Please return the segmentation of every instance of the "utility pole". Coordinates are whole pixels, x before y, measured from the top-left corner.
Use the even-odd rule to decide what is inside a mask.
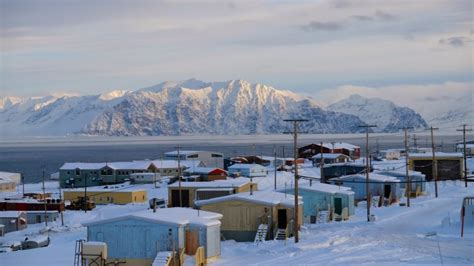
[[[437,162],[435,154],[434,134],[433,132],[434,130],[438,130],[438,128],[435,128],[431,126],[428,130],[432,131],[431,132],[431,136],[432,152],[432,176],[434,180],[435,184],[435,196],[437,199],[438,195],[438,187],[437,183],[438,179],[437,166]]]
[[[458,131],[462,131],[463,133],[463,150],[464,168],[464,175],[465,187],[467,187],[467,175],[468,177],[467,170],[467,154],[466,149],[467,151],[466,142],[466,132],[468,131],[472,131],[472,129],[466,129],[467,124],[463,124],[462,127],[464,128],[455,130]]]
[[[63,204],[62,194],[61,187],[59,184],[59,192],[60,202],[60,206]],[[61,219],[61,225],[64,226],[64,222],[63,209],[62,211],[60,207],[60,209]]]
[[[43,169],[42,174],[42,186],[43,194],[44,210],[45,225],[47,228],[48,224],[47,207],[47,204],[45,190],[45,172]]]
[[[369,155],[370,157],[369,150],[369,129],[373,127],[376,127],[376,125],[371,125],[365,124],[367,125],[359,125],[359,127],[367,129],[366,130],[366,171],[365,169],[366,175],[366,186],[367,214],[367,221],[370,222],[370,202],[369,183],[369,174],[370,170],[369,163]]]
[[[87,196],[87,184],[88,174],[87,172],[85,176],[84,193],[84,198],[83,202],[84,212],[87,213],[87,204],[88,206],[87,201],[88,203]]]
[[[404,130],[404,139],[405,151],[406,157],[405,155],[406,181],[407,181],[406,186],[407,206],[408,207],[410,207],[411,187],[411,178],[409,174],[409,156],[408,137],[408,129],[412,127],[405,127],[403,128],[399,128]]]
[[[179,206],[182,207],[182,195],[181,178],[181,173],[180,156],[180,146],[178,146],[176,147],[177,151],[178,167],[178,176],[179,194]]]
[[[299,243],[299,228],[298,223],[299,219],[298,214],[299,210],[298,205],[298,167],[297,163],[298,153],[297,143],[298,131],[298,123],[309,121],[306,119],[286,119],[283,121],[293,123],[293,129],[294,153],[294,161],[293,163],[295,171],[294,172],[294,180],[295,184],[294,189],[295,193],[294,198],[294,221],[295,219],[294,225],[294,229],[295,243]]]
[[[25,180],[23,173],[21,174],[22,188],[22,198],[25,198],[25,182],[24,178]]]
[[[277,188],[277,155],[276,146],[275,144],[273,148],[274,156],[274,190],[278,189]]]
[[[320,182],[322,183],[326,183],[326,181],[324,177],[324,172],[323,168],[324,166],[323,149],[323,143],[321,140],[320,147],[320,155],[321,153],[320,161],[321,159],[320,166]]]
[[[415,150],[418,150],[417,142],[418,138],[415,133],[414,135],[413,133],[413,137],[414,145]]]

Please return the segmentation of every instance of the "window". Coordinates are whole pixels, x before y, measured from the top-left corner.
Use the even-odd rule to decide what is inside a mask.
[[[78,176],[80,175],[80,170],[81,169],[77,168],[75,170],[75,175]]]
[[[67,171],[67,175],[70,175],[70,171]]]
[[[143,194],[142,199],[145,200],[145,195],[144,196]]]
[[[191,154],[193,155],[189,155],[188,158],[198,158],[198,154]]]
[[[211,156],[214,158],[221,158],[224,157],[220,154],[212,154]]]

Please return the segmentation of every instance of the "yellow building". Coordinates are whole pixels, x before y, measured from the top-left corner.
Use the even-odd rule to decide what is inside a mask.
[[[219,213],[223,215],[221,229],[222,235],[227,239],[233,239],[237,241],[254,241],[258,229],[260,225],[264,224],[268,225],[268,234],[264,237],[270,239],[277,238],[279,231],[283,231],[287,238],[293,234],[293,228],[295,220],[294,213],[294,195],[270,191],[256,191],[251,194],[249,192],[241,193],[210,199],[195,201],[195,205],[202,210]],[[302,197],[299,197],[298,222],[298,228],[303,224],[303,204]]]
[[[437,165],[438,180],[452,180],[463,179],[464,173],[464,166],[463,155],[460,153],[452,153],[436,152],[435,157]],[[433,175],[433,165],[432,154],[425,153],[427,154],[409,154],[409,169],[423,173],[426,177],[426,181],[430,181],[434,180]]]
[[[93,201],[97,204],[117,204],[121,205],[124,204],[146,202],[147,200],[147,190],[141,189],[118,186],[109,186],[106,188],[101,187],[97,188],[91,187],[87,188],[87,193],[85,193],[84,189],[74,189],[64,190],[64,200],[69,200],[71,201],[76,200],[80,197],[84,197],[86,194],[89,199]]]
[[[235,178],[235,179],[195,182],[181,182],[181,194],[179,184],[180,183],[176,182],[168,186],[168,207],[194,207],[194,201],[200,199],[206,199],[238,193],[250,191],[251,187],[253,191],[257,191],[257,184],[250,182],[248,178]],[[182,206],[180,206],[180,193],[181,195],[181,202]]]
[[[15,192],[16,190],[16,182],[11,180],[7,178],[0,178],[0,192]]]

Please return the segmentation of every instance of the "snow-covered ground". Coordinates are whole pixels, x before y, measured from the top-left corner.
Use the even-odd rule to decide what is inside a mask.
[[[222,242],[222,253],[219,259],[211,263],[215,265],[240,265],[257,264],[262,265],[317,264],[423,264],[427,265],[440,264],[474,264],[474,224],[466,228],[464,238],[460,238],[460,209],[463,196],[474,195],[473,183],[466,189],[463,182],[446,181],[439,184],[439,198],[434,197],[432,184],[427,185],[428,195],[412,199],[411,208],[395,205],[379,208],[372,208],[372,214],[376,215],[376,222],[366,222],[366,210],[363,206],[356,208],[356,213],[349,221],[324,224],[305,224],[301,231],[299,244],[295,244],[293,238],[283,241],[269,241],[258,244],[229,241]],[[65,211],[65,226],[61,226],[60,220],[49,225],[51,242],[49,247],[0,254],[0,265],[73,265],[75,239],[86,239],[86,230],[80,223],[100,218],[104,218],[128,212],[147,209],[147,203],[121,206],[115,205],[101,205],[92,211]],[[44,228],[44,224],[31,224],[24,230],[6,234],[0,242],[18,241],[29,235],[39,234]],[[270,172],[266,178],[253,178],[258,184],[259,190],[271,190],[274,186],[274,173]],[[277,188],[293,186],[292,173],[277,172]],[[149,197],[166,197],[167,193],[166,185],[156,189],[151,185],[139,185],[149,191]],[[319,169],[306,167],[300,170],[303,175],[319,177]],[[389,167],[399,167],[402,162],[378,162],[380,168]],[[28,184],[25,191],[39,191],[42,184]],[[58,191],[56,182],[48,182],[46,188],[50,191]],[[407,200],[402,197],[401,202]]]

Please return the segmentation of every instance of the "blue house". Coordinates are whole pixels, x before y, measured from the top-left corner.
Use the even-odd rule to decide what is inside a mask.
[[[235,176],[254,177],[263,177],[267,176],[268,172],[267,168],[264,166],[257,164],[235,164],[229,167],[228,168],[228,172],[230,176]]]
[[[396,202],[398,202],[401,196],[400,181],[396,178],[392,176],[383,175],[372,173],[370,173],[369,178],[369,192],[371,197],[378,196],[383,196],[384,199],[390,199],[389,204]],[[366,200],[366,176],[363,174],[355,174],[329,179],[332,184],[342,185],[351,188],[355,193],[355,201],[359,201]]]
[[[319,211],[325,211],[330,210],[339,215],[342,215],[343,209],[346,208],[348,215],[354,215],[355,211],[355,206],[354,199],[355,193],[348,187],[339,186],[321,183],[312,183],[311,185],[307,183],[301,183],[299,187],[299,195],[303,197],[304,205],[304,213],[305,218],[309,218],[312,216],[317,216]],[[285,193],[294,194],[294,189],[287,189]]]
[[[108,250],[108,262],[117,260],[136,265],[151,265],[158,252],[163,251],[179,251],[186,247],[185,252],[189,255],[194,255],[198,247],[204,247],[206,260],[220,255],[220,230],[222,214],[185,208],[166,208],[160,209],[155,212],[149,211],[143,211],[121,215],[117,217],[86,223],[83,225],[87,226],[87,240],[91,241],[106,242]]]
[[[409,172],[409,176],[411,181],[411,186],[412,196],[418,196],[425,193],[426,192],[426,188],[425,183],[426,179],[424,174],[420,172],[410,170]],[[389,171],[391,170],[387,170],[385,171],[377,171],[376,173],[383,175],[391,176],[395,177],[401,181],[402,181],[400,184],[400,188],[405,189],[406,189],[407,183],[403,182],[407,182],[405,170],[397,170]]]

